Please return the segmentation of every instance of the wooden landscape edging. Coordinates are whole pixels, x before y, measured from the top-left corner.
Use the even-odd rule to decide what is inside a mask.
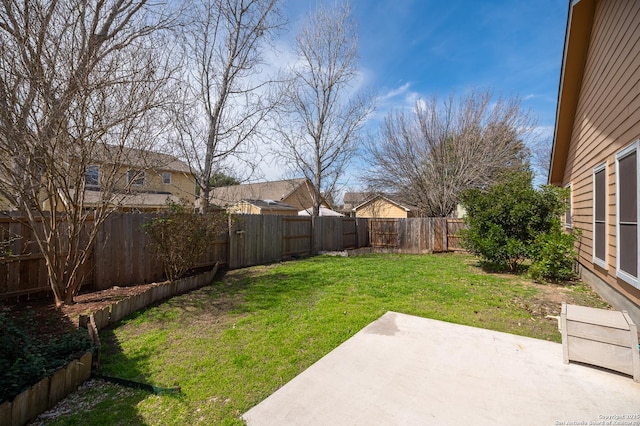
[[[0,407],[0,426],[21,426],[36,418],[41,413],[54,406],[62,399],[75,390],[90,377],[91,373],[92,356],[91,352],[87,352],[79,359],[73,360],[66,366],[56,371],[49,377],[43,379],[18,395],[10,402],[4,402]]]
[[[93,325],[99,330],[107,325],[116,323],[130,314],[158,301],[194,290],[198,288],[211,283],[219,268],[219,263],[217,263],[212,270],[202,274],[181,279],[171,282],[165,282],[157,284],[142,293],[123,299],[91,314],[94,322]]]
[[[95,359],[91,352],[86,352],[80,359],[73,360],[66,366],[56,371],[51,375],[16,396],[13,401],[0,404],[0,426],[20,426],[24,425],[55,405],[75,390],[85,381],[90,378],[93,364],[99,362],[101,346],[98,331],[103,328],[118,321],[134,312],[163,299],[188,292],[212,283],[220,265],[217,262],[213,269],[205,273],[171,282],[160,283],[137,295],[127,298],[80,318],[80,326],[86,327],[96,349]]]

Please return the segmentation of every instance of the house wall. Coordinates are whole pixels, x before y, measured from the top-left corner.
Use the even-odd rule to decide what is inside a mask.
[[[298,210],[303,210],[311,208],[313,205],[313,188],[310,182],[307,181],[296,188],[293,192],[282,199],[281,201],[294,207]],[[332,207],[324,200],[321,203],[321,207],[330,208]]]
[[[135,185],[131,186],[127,184],[127,172],[129,167],[123,166],[118,169],[116,176],[115,189],[120,190],[130,189],[139,192],[162,193],[168,193],[193,205],[195,201],[195,178],[193,174],[175,170],[146,170],[144,185],[140,186]],[[6,199],[0,196],[0,211],[7,210],[11,207]],[[49,207],[46,202],[47,198],[45,192],[41,190],[40,200],[43,204],[43,207],[46,211]],[[163,172],[171,173],[171,183],[165,184],[162,176]],[[150,206],[140,205],[132,205],[127,207],[142,209],[148,208]],[[103,166],[98,164],[100,179],[103,179]],[[91,203],[87,201],[87,206],[90,207]],[[123,211],[128,210],[125,207]],[[152,211],[157,208],[151,208]]]
[[[612,290],[630,301],[640,310],[640,290],[616,277],[616,153],[640,138],[640,2],[621,0],[597,1],[581,88],[571,135],[570,146],[562,186],[571,185],[573,227],[582,229],[582,237],[579,243],[579,261],[583,267],[591,271],[590,281],[599,280],[610,287],[607,291]],[[607,238],[606,269],[593,264],[593,168],[606,162],[606,220]],[[608,296],[610,303],[617,304]]]
[[[12,209],[10,204],[6,199],[1,196],[0,197],[0,211],[4,211]]]
[[[313,204],[312,188],[307,184],[302,184],[297,187],[293,192],[281,200],[285,203],[295,207],[299,210],[303,210],[311,207]]]
[[[127,186],[127,175],[128,167],[121,167],[118,173],[119,178],[116,184],[116,189],[124,189],[129,187],[133,190],[144,192],[167,192],[184,199],[191,203],[195,202],[195,177],[191,174],[177,171],[165,170],[146,170],[144,185],[140,186],[135,185]],[[171,183],[167,184],[163,183],[162,176],[163,171],[171,173]]]
[[[231,214],[260,214],[260,209],[253,205],[249,203],[245,202],[240,202],[230,207],[226,210]]]
[[[288,209],[278,210],[280,209],[262,209],[250,203],[242,201],[232,206],[227,209],[230,214],[241,214],[264,215],[284,215],[288,216],[297,215],[297,211]]]
[[[376,199],[356,210],[356,217],[363,218],[407,218],[407,212],[402,208],[383,199]]]

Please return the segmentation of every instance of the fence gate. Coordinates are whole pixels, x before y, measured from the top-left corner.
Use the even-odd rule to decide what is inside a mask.
[[[399,244],[398,219],[369,219],[369,232],[370,244],[372,248],[397,248]]]
[[[312,248],[312,218],[303,216],[282,216],[282,257],[301,255],[307,255],[311,254]]]
[[[357,222],[356,218],[344,218],[342,221],[343,230],[342,231],[343,245],[342,250],[358,248]]]
[[[447,219],[447,234],[448,250],[457,251],[464,251],[461,241],[460,230],[465,229],[464,220],[462,219]]]

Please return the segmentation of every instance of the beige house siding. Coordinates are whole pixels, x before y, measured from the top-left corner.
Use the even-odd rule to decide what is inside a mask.
[[[383,198],[375,198],[375,199],[356,208],[356,217],[361,218],[405,218],[410,217],[406,209]]]
[[[249,203],[245,202],[240,202],[236,204],[227,208],[228,214],[260,214],[260,209],[253,205]]]
[[[114,191],[122,191],[122,194],[112,196],[113,202],[118,204],[119,210],[126,211],[134,210],[143,211],[156,211],[166,208],[167,199],[177,203],[185,202],[191,205],[195,203],[195,178],[193,174],[175,170],[150,169],[144,170],[144,185],[136,185],[128,183],[127,178],[129,167],[122,166],[117,170],[117,179],[114,186]],[[99,185],[95,190],[88,189],[85,194],[85,206],[90,208],[101,202],[99,189]],[[170,173],[170,183],[163,183],[163,173]],[[103,173],[101,168],[99,173]]]
[[[118,173],[119,177],[116,188],[122,190],[128,188],[132,191],[148,192],[169,193],[192,204],[195,202],[195,179],[194,175],[180,171],[157,169],[149,169],[145,170],[145,174],[144,185],[128,185],[127,178],[128,167],[122,167]],[[163,173],[170,173],[171,179],[171,183],[167,184],[163,182]]]
[[[596,1],[587,53],[575,113],[562,181],[550,181],[561,186],[571,185],[573,227],[583,230],[579,247],[579,262],[633,303],[640,306],[640,290],[616,277],[616,154],[640,138],[640,1],[611,0],[607,1]],[[595,265],[593,259],[593,168],[606,163],[606,269]],[[560,143],[557,124],[554,157]],[[564,74],[563,79],[569,78],[570,74]],[[567,99],[560,99],[561,104]]]
[[[134,209],[139,210],[153,211],[165,208],[167,197],[175,202],[184,202],[193,205],[195,201],[195,176],[191,173],[187,164],[170,155],[130,148],[122,150],[113,146],[102,146],[95,154],[95,161],[89,165],[88,170],[95,166],[98,170],[98,185],[93,186],[87,185],[85,193],[84,206],[91,209],[105,201],[101,198],[106,194],[100,193],[101,183],[107,182],[107,186],[113,189],[114,193],[108,195],[108,200],[120,210],[125,211]],[[129,169],[144,171],[144,185],[133,185],[128,182],[127,177]],[[44,210],[55,208],[47,197],[45,191],[42,191],[39,202]],[[6,200],[0,197],[0,210],[8,209],[9,205]],[[163,182],[163,173],[170,173],[170,183]]]
[[[313,189],[311,186],[310,182],[306,181],[301,185],[297,186],[294,190],[281,200],[282,201],[290,205],[295,207],[299,210],[307,209],[313,206]],[[322,206],[329,207],[326,203],[322,202]]]
[[[242,201],[230,207],[226,210],[231,214],[244,214],[267,215],[286,215],[290,216],[298,214],[297,210],[272,208],[264,209],[259,207],[246,201]]]
[[[11,205],[6,199],[1,196],[0,197],[0,211],[4,211],[11,210]]]

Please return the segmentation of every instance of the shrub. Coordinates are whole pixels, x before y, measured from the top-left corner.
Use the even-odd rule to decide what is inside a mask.
[[[575,244],[579,239],[581,234],[578,229],[570,233],[564,232],[559,225],[549,232],[541,235],[536,239],[533,257],[533,262],[529,270],[531,277],[536,280],[563,281],[568,281],[576,278],[575,266],[577,258],[577,252],[575,248]]]
[[[36,338],[32,323],[26,318],[21,321],[27,325],[21,324],[5,313],[0,312],[0,403],[11,400],[18,394],[65,365],[73,359],[77,358],[79,353],[83,353],[91,348],[92,344],[85,330],[79,329],[49,338],[45,340]]]
[[[467,229],[462,231],[463,245],[471,252],[479,256],[483,264],[497,270],[518,271],[525,262],[534,260],[542,263],[535,268],[542,268],[545,260],[567,256],[572,259],[571,252],[560,248],[559,241],[566,245],[569,237],[558,236],[557,232],[562,233],[559,216],[565,209],[566,189],[549,186],[544,186],[538,190],[533,188],[531,173],[521,171],[507,175],[503,181],[484,190],[474,189],[462,193],[462,202],[468,212],[465,218]],[[544,275],[549,277],[554,276],[553,268],[549,266],[544,269]],[[556,272],[564,271],[564,262]]]
[[[190,270],[195,267],[206,251],[209,245],[221,228],[226,226],[226,214],[222,212],[214,212],[206,214],[201,214],[194,211],[192,207],[171,202],[167,211],[144,225],[144,230],[151,237],[155,250],[163,261],[166,278],[173,281],[183,276]]]

